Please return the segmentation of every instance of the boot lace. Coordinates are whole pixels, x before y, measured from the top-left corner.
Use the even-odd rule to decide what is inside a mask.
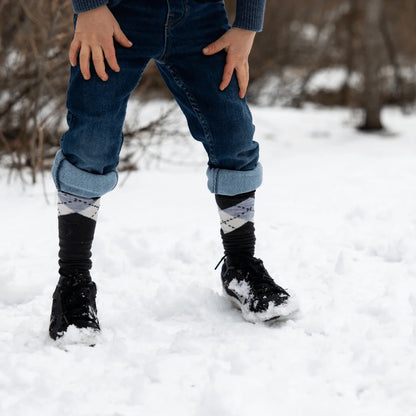
[[[275,283],[265,268],[262,259],[252,258],[244,269],[246,279],[249,280],[253,288],[258,294],[266,296],[270,294],[276,294],[276,290],[279,292],[279,296],[283,297],[289,295],[286,291]]]

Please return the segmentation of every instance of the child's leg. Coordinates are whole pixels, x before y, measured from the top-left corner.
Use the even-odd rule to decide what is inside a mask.
[[[206,3],[198,3],[190,1],[181,22],[173,26],[169,31],[170,47],[158,66],[168,86],[178,102],[187,118],[190,130],[194,138],[202,142],[208,154],[209,161],[207,173],[209,190],[215,194],[220,213],[221,223],[221,231],[226,259],[221,274],[225,293],[241,307],[245,319],[256,322],[276,319],[290,314],[298,307],[288,293],[274,282],[260,260],[253,257],[255,240],[253,220],[254,212],[254,191],[260,186],[262,179],[262,168],[258,162],[259,150],[258,144],[253,140],[254,128],[251,115],[245,99],[240,99],[238,95],[238,84],[235,74],[227,88],[223,91],[219,90],[226,59],[225,52],[210,56],[203,55],[202,49],[222,35],[229,27],[222,2]],[[169,0],[176,4],[179,9],[179,1]]]
[[[69,128],[61,138],[61,148],[57,153],[52,173],[58,192],[59,257],[60,271],[60,278],[54,294],[50,326],[50,336],[55,339],[63,334],[69,325],[99,329],[95,303],[96,287],[90,276],[91,260],[91,248],[93,240],[100,197],[115,187],[117,182],[117,167],[123,139],[122,127],[124,122],[128,98],[140,79],[141,75],[153,53],[159,54],[163,45],[153,32],[164,33],[164,18],[163,14],[158,25],[147,18],[148,24],[145,28],[143,15],[148,16],[148,8],[141,10],[137,1],[122,1],[113,11],[120,25],[135,45],[127,50],[116,45],[116,56],[121,69],[118,74],[108,69],[109,78],[107,82],[101,81],[92,68],[91,79],[87,81],[83,79],[79,65],[72,68],[67,98]],[[152,13],[156,21],[160,12]]]

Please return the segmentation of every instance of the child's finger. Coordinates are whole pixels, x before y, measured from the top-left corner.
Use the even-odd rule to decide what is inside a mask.
[[[92,50],[92,57],[94,65],[95,70],[97,74],[102,81],[106,81],[108,80],[108,76],[105,70],[105,68],[104,57],[103,52],[100,46],[95,46]]]
[[[117,61],[116,56],[113,40],[112,39],[107,43],[102,45],[105,58],[108,64],[113,71],[117,72],[121,71]]]
[[[82,74],[85,80],[89,80],[91,76],[90,73],[90,59],[91,51],[89,46],[85,44],[81,46],[81,50],[79,56],[81,71]]]
[[[249,78],[248,64],[243,66],[237,66],[236,68],[236,72],[239,88],[239,96],[242,100],[246,94],[248,86]]]
[[[212,55],[217,53],[224,49],[228,46],[228,42],[225,41],[223,37],[220,37],[220,38],[203,49],[203,53],[206,55]]]
[[[79,40],[75,39],[71,42],[71,43],[69,51],[69,59],[72,66],[76,66],[77,64],[77,59],[79,51],[81,47],[81,43]]]
[[[222,92],[225,88],[227,88],[232,78],[234,70],[234,66],[232,63],[228,62],[227,62],[224,68],[223,76],[222,81],[219,87],[219,88]]]
[[[119,26],[117,26],[114,31],[114,39],[121,45],[125,47],[130,47],[132,46],[132,42],[128,39]]]

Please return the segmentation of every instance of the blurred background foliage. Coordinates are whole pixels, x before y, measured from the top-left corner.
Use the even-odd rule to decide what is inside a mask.
[[[248,97],[251,102],[260,105],[278,105],[300,107],[309,102],[324,106],[344,106],[362,110],[362,121],[357,127],[366,131],[382,130],[381,108],[386,105],[400,106],[405,111],[411,111],[416,101],[416,2],[411,0],[268,0],[264,31],[257,35],[250,62],[251,82]],[[38,173],[50,167],[62,133],[65,129],[65,96],[69,72],[67,53],[73,31],[71,2],[59,0],[0,0],[0,161],[14,170],[29,169],[34,183]],[[153,64],[147,68],[137,93],[142,100],[170,96]],[[162,128],[167,115],[161,115],[160,120],[126,133],[127,139]],[[225,0],[231,22],[236,0]],[[135,168],[122,161],[121,168]]]

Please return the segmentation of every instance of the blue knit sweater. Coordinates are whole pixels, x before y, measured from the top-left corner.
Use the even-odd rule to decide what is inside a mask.
[[[236,18],[232,26],[253,31],[262,31],[264,12],[266,0],[237,0],[236,13]],[[72,0],[72,2],[75,13],[80,13],[86,11],[108,4],[110,0]]]

